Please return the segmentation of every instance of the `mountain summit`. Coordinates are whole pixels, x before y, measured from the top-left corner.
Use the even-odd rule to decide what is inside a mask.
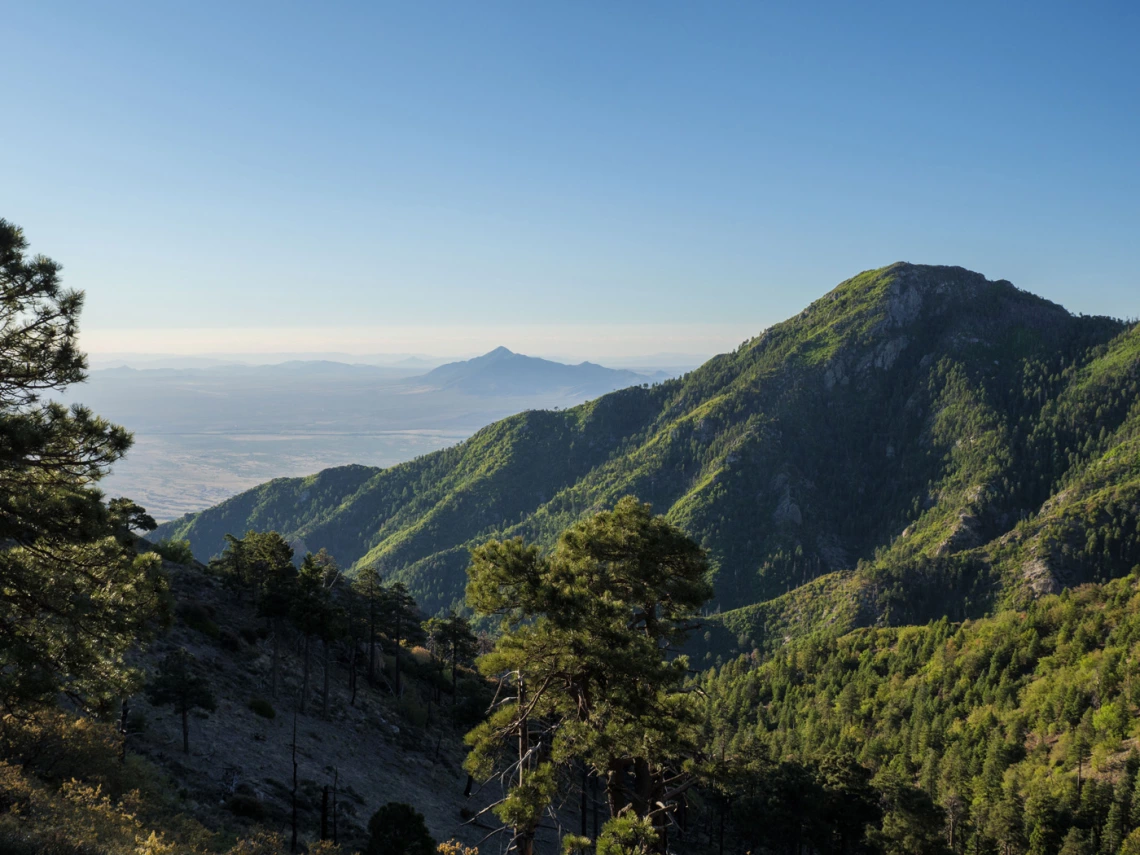
[[[433,388],[457,390],[468,394],[484,396],[508,396],[550,394],[595,396],[654,379],[631,371],[611,369],[589,362],[570,365],[515,353],[501,346],[483,355],[469,360],[445,364],[421,376],[412,378],[407,382]]]
[[[549,546],[565,526],[629,493],[647,501],[703,544],[715,568],[716,599],[734,636],[747,646],[820,626],[974,614],[999,597],[1018,599],[1081,581],[1090,573],[1120,575],[1140,563],[1140,534],[1125,525],[1110,546],[1090,542],[1084,526],[1140,501],[1140,476],[1133,467],[1140,435],[1140,331],[1110,318],[1074,316],[1054,303],[963,268],[897,264],[848,279],[795,316],[684,376],[649,388],[634,386],[562,412],[529,411],[493,424],[462,444],[383,471],[358,467],[326,471],[306,479],[279,480],[162,527],[160,535],[189,538],[202,559],[221,550],[225,533],[275,527],[314,550],[325,546],[344,563],[378,564],[388,576],[404,581],[428,611],[460,603],[469,548],[491,537],[521,536]],[[516,355],[493,354],[492,365],[512,365]],[[1093,547],[1096,560],[1072,559]]]

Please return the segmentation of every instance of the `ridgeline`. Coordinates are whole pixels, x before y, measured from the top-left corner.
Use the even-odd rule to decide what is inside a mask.
[[[1140,562],[1140,538],[1122,516],[1136,499],[1137,385],[1140,380],[1140,329],[1112,318],[1075,316],[1052,302],[961,268],[896,264],[850,278],[797,315],[679,379],[622,390],[563,412],[529,411],[493,424],[458,446],[384,470],[351,465],[299,479],[279,479],[161,527],[156,536],[189,539],[199,560],[218,554],[226,532],[275,529],[307,549],[325,548],[356,568],[371,565],[406,585],[428,613],[461,604],[469,549],[491,537],[520,537],[548,546],[566,526],[630,493],[651,504],[708,549],[714,575],[716,618],[695,648],[702,656],[768,649],[813,630],[967,617],[1073,584],[1123,575]]]

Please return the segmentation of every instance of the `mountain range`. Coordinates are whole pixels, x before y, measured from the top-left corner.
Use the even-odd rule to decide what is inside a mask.
[[[627,370],[612,369],[588,362],[571,365],[515,353],[504,347],[499,347],[477,358],[445,364],[408,381],[437,389],[453,389],[468,394],[484,396],[492,395],[509,396],[558,393],[570,396],[590,397],[667,376],[662,371],[650,376]]]
[[[713,567],[716,613],[693,652],[707,657],[775,646],[814,630],[968,617],[1086,581],[1120,576],[1140,564],[1140,533],[1135,522],[1140,501],[1140,328],[1112,318],[1078,316],[1038,296],[961,268],[898,263],[848,279],[799,314],[681,377],[623,389],[564,411],[527,411],[492,424],[460,444],[390,468],[342,466],[304,478],[278,479],[160,527],[156,537],[187,538],[201,560],[220,552],[227,532],[276,528],[304,549],[327,548],[345,565],[378,565],[388,577],[404,581],[427,612],[461,604],[469,548],[489,537],[520,537],[549,546],[567,524],[632,493],[686,530],[707,549]]]

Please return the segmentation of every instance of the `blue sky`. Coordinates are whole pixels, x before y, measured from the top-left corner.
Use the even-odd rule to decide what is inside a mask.
[[[68,283],[89,293],[84,325],[90,348],[112,351],[237,350],[254,339],[270,350],[331,350],[342,337],[363,351],[385,351],[386,329],[422,329],[422,339],[400,347],[447,354],[458,326],[487,329],[486,343],[511,343],[510,328],[540,351],[545,329],[579,330],[574,355],[603,354],[638,324],[646,350],[667,350],[679,326],[701,331],[684,349],[722,349],[799,309],[847,276],[897,260],[959,264],[1032,290],[1084,312],[1140,316],[1140,54],[1137,4],[524,2],[124,4],[36,2],[5,8],[5,105],[0,124],[1,216],[23,225],[34,247],[64,263]]]

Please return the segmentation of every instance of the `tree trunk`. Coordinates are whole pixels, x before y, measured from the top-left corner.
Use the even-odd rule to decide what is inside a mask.
[[[634,760],[634,792],[632,803],[635,813],[640,817],[646,817],[650,810],[652,790],[652,777],[648,762],[641,757]]]
[[[373,682],[375,678],[375,639],[376,635],[375,622],[375,601],[373,593],[373,584],[370,576],[369,589],[369,655],[367,671],[368,681]]]
[[[625,779],[628,761],[624,760],[613,760],[608,773],[606,785],[608,806],[611,818],[618,816],[621,810],[630,803],[626,792]]]
[[[326,719],[329,717],[330,674],[330,667],[329,644],[328,640],[322,640],[323,659],[324,657],[323,670],[322,717]]]
[[[518,729],[519,780],[520,788],[525,781],[526,756],[529,749],[529,723],[526,717],[522,717],[519,722]],[[526,697],[524,683],[521,673],[518,674],[517,701],[518,709],[521,714],[525,706]]]
[[[529,720],[524,716],[519,720],[518,737],[519,765],[518,779],[520,788],[524,786],[526,781],[527,762],[526,758],[529,752]],[[516,835],[518,839],[520,855],[534,855],[534,827],[516,829]],[[517,699],[520,714],[525,707],[526,699],[524,682],[520,671],[518,675]]]
[[[401,640],[401,632],[402,628],[399,616],[397,614],[395,637],[394,683],[394,690],[397,697],[401,695],[400,660]]]
[[[303,662],[303,678],[300,702],[300,712],[305,714],[310,685],[310,648],[311,636],[306,635],[304,639]]]
[[[356,695],[357,691],[358,669],[358,665],[357,661],[358,655],[358,648],[354,641],[350,662],[350,687],[351,691],[350,706],[355,706]]]
[[[183,743],[183,750],[185,754],[189,754],[189,736],[188,713],[188,706],[181,706],[181,716]]]
[[[320,840],[324,841],[328,839],[328,822],[329,800],[329,787],[325,785],[322,792],[321,813]]]
[[[120,755],[120,763],[125,763],[127,753],[128,727],[129,703],[129,698],[124,697],[122,701],[120,724],[120,732],[122,739],[122,743]]]
[[[599,815],[600,809],[598,795],[597,791],[598,785],[596,776],[591,776],[590,781],[592,809],[592,839],[596,842],[599,836],[600,820]]]
[[[271,696],[276,699],[278,687],[278,677],[280,654],[280,635],[276,620],[274,620],[272,627],[273,640],[271,670]]]
[[[666,793],[663,779],[660,773],[653,774],[646,763],[647,772],[650,776],[650,786],[647,813],[651,813],[657,805],[666,803]],[[663,855],[668,852],[668,821],[673,809],[670,803],[668,812],[664,810],[654,815],[653,822],[658,831],[659,839],[659,852]]]
[[[582,765],[581,782],[581,797],[580,810],[581,814],[580,823],[580,836],[586,837],[588,833],[588,782],[589,780],[588,769],[583,761]]]
[[[297,798],[298,776],[298,764],[296,758],[296,736],[297,714],[295,709],[293,721],[292,757],[293,773],[291,799],[291,852],[297,853],[297,837],[298,833],[297,824]]]
[[[332,807],[332,819],[333,841],[334,845],[338,845],[338,841],[337,800],[337,794],[339,779],[339,771],[338,767],[334,767],[334,777]]]

